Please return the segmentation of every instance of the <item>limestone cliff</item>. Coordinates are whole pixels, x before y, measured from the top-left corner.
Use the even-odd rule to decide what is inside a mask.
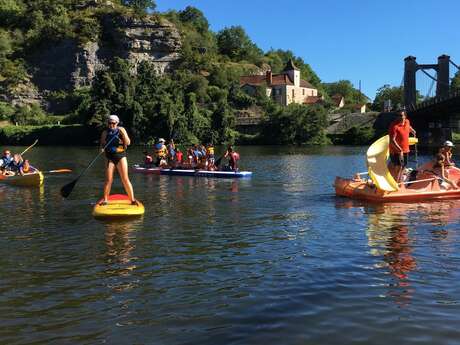
[[[82,44],[72,39],[66,39],[36,51],[27,59],[30,67],[30,83],[21,87],[22,91],[14,94],[10,99],[13,104],[22,104],[34,102],[40,102],[47,110],[52,111],[53,105],[45,101],[46,95],[53,91],[69,91],[82,87],[91,85],[97,71],[105,68],[113,58],[120,57],[129,60],[135,72],[135,68],[141,61],[149,61],[161,75],[171,69],[179,58],[181,39],[179,31],[168,21],[154,17],[148,17],[142,20],[128,17],[113,15],[107,15],[101,19],[102,32],[96,41],[88,42]],[[32,93],[26,90],[35,90]]]

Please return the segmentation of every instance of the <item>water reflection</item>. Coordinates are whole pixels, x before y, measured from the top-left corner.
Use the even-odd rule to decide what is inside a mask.
[[[142,224],[142,218],[134,220],[114,221],[108,221],[104,223],[105,228],[106,260],[107,268],[105,272],[109,277],[114,278],[113,281],[109,285],[114,291],[119,292],[132,288],[136,285],[134,280],[126,279],[130,277],[136,268],[136,257],[132,257],[132,252],[135,248],[136,238],[136,228]]]

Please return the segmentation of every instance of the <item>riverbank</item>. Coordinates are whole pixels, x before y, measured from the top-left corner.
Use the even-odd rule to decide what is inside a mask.
[[[28,145],[35,140],[38,139],[41,145],[79,146],[94,145],[99,135],[97,130],[91,127],[77,124],[72,125],[54,125],[32,126],[17,126],[11,125],[0,128],[0,145]]]

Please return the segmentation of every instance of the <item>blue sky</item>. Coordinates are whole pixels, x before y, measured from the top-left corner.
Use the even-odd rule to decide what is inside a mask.
[[[157,10],[162,12],[171,9],[180,10],[191,4],[203,11],[214,32],[233,25],[241,25],[256,44],[265,51],[271,48],[289,49],[309,63],[322,81],[327,82],[348,79],[357,87],[361,79],[362,91],[372,99],[375,95],[376,90],[384,84],[395,86],[401,85],[403,74],[403,58],[409,55],[417,56],[417,62],[427,64],[436,63],[438,55],[447,54],[458,65],[460,65],[460,30],[459,25],[460,1],[454,0],[387,0],[383,1],[373,0],[309,0],[157,0]],[[431,82],[428,78],[419,72],[417,76],[418,88],[424,96],[428,92]]]

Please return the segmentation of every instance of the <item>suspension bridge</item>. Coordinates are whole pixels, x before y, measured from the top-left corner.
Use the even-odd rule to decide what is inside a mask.
[[[440,55],[437,64],[419,64],[414,56],[409,56],[404,59],[404,73],[403,82],[405,107],[422,143],[436,146],[445,140],[452,138],[452,131],[460,131],[460,90],[454,90],[451,86],[451,71],[450,67],[453,66],[456,74],[460,68],[448,55]],[[417,71],[421,71],[431,82],[428,91],[423,100],[418,100],[417,81],[416,75]],[[433,96],[433,85],[437,85]],[[434,71],[434,75],[428,71]]]

